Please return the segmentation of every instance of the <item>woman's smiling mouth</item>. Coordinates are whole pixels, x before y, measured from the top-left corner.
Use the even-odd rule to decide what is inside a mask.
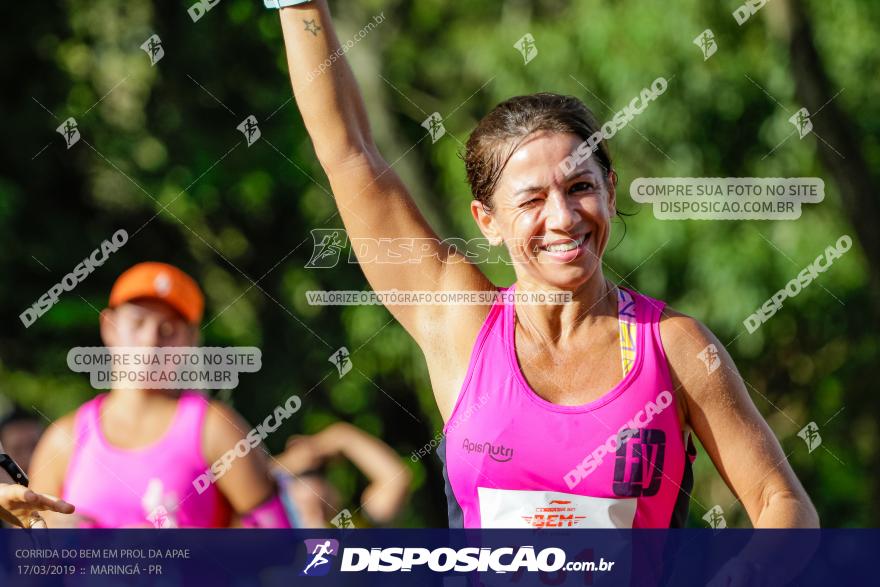
[[[580,256],[585,250],[585,245],[592,233],[588,232],[576,238],[570,238],[557,240],[545,245],[538,246],[538,249],[540,253],[557,261],[564,262],[568,262]]]

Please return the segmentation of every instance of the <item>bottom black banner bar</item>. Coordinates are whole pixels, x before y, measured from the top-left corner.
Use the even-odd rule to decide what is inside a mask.
[[[873,581],[880,540],[879,530],[606,530],[446,530],[432,529],[368,530],[4,530],[0,531],[0,585],[190,585],[231,586],[440,585],[445,586],[604,585],[847,585]]]

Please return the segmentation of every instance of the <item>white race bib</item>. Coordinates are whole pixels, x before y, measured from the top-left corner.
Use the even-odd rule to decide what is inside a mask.
[[[482,528],[632,528],[637,502],[637,498],[603,498],[549,491],[511,490],[478,487],[478,494]]]

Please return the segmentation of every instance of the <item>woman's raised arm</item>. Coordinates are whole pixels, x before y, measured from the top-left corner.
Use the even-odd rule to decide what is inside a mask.
[[[372,138],[362,97],[332,25],[326,0],[317,0],[306,4],[281,9],[280,14],[291,80],[296,100],[320,162],[327,175],[343,221],[365,275],[374,290],[464,291],[484,291],[495,289],[482,272],[463,255],[442,244],[424,218],[398,176],[378,152]],[[453,329],[473,330],[473,338],[458,330],[457,337],[467,339],[468,349],[489,307],[423,305],[393,305],[388,308],[428,354],[426,345],[446,344],[438,336],[436,325],[442,323]],[[398,255],[402,252],[417,262],[376,262],[376,255],[390,250],[388,239],[399,239],[394,249]]]
[[[332,24],[326,0],[316,0],[301,5],[280,9],[280,14],[290,76],[296,100],[320,162],[326,170],[333,170],[341,164],[375,150],[366,117],[363,101]]]

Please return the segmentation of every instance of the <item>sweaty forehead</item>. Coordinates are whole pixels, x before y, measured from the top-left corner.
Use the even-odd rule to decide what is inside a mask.
[[[562,182],[566,179],[563,162],[575,153],[582,141],[578,135],[542,132],[534,134],[523,141],[509,159],[500,179],[499,186],[512,193],[533,187],[543,187]],[[590,158],[578,164],[574,173],[596,172],[596,163]]]

